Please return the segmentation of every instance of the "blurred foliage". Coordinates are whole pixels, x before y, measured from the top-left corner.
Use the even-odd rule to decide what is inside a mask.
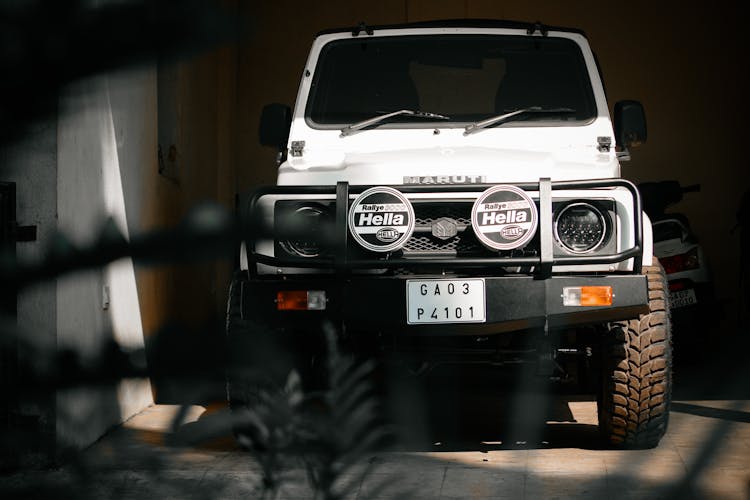
[[[287,468],[303,465],[315,498],[330,500],[347,497],[370,470],[364,459],[367,454],[381,448],[392,436],[381,415],[379,402],[372,384],[374,365],[372,361],[357,363],[354,357],[342,354],[337,345],[337,335],[332,326],[328,323],[325,329],[327,344],[326,378],[323,389],[304,391],[300,373],[295,370],[291,371],[283,388],[268,388],[265,381],[254,402],[235,412],[233,419],[233,428],[238,440],[262,467],[264,492],[270,498],[274,498],[284,480],[284,473]]]
[[[59,92],[71,82],[96,74],[142,64],[177,60],[237,39],[239,21],[222,8],[223,3],[197,0],[101,1],[71,0],[11,0],[0,3],[0,140],[0,148],[21,139],[35,122],[55,117]],[[266,497],[275,497],[289,464],[301,460],[318,498],[338,498],[333,486],[345,464],[376,444],[383,431],[375,425],[374,404],[366,389],[356,390],[357,400],[346,399],[343,394],[364,383],[370,364],[360,368],[336,354],[332,356],[330,389],[310,395],[302,390],[297,373],[290,373],[285,387],[267,387],[259,403],[233,415],[224,410],[205,418],[197,428],[181,425],[188,408],[184,406],[172,422],[171,446],[194,445],[224,436],[234,428],[241,428],[249,451],[248,461],[257,460],[263,468],[258,490]],[[125,238],[111,219],[95,231],[94,244],[80,248],[62,234],[57,234],[45,254],[36,260],[18,260],[13,249],[0,249],[0,283],[4,290],[18,290],[68,274],[99,268],[126,256],[141,264],[158,265],[228,257],[236,249],[247,226],[218,205],[206,204],[195,207],[180,225]],[[19,355],[14,368],[23,373],[17,389],[23,400],[6,399],[4,405],[45,405],[54,408],[55,395],[63,391],[114,389],[121,380],[157,376],[167,378],[192,397],[211,399],[213,387],[204,383],[222,371],[220,348],[209,356],[206,365],[189,373],[170,363],[154,363],[170,348],[169,337],[183,333],[172,324],[150,337],[147,349],[127,350],[111,341],[95,356],[83,357],[75,351],[49,347],[17,327],[11,317],[0,316],[0,346]],[[29,409],[9,408],[15,416],[0,429],[1,468],[49,462],[30,456],[9,456],[7,454],[46,455],[65,464],[64,469],[43,471],[41,476],[31,469],[0,479],[0,498],[90,497],[117,497],[130,495],[138,483],[96,487],[97,480],[117,472],[112,464],[93,462],[77,449],[55,449],[54,436],[40,436],[38,421],[25,425],[17,417]],[[196,490],[190,481],[175,480],[165,473],[171,462],[165,457],[128,449],[130,456],[144,466],[145,480],[156,479],[167,496],[210,498],[221,495],[225,485],[210,483]],[[214,339],[224,337],[218,328],[210,332]],[[55,421],[41,424],[54,431]],[[87,425],[83,411],[78,425]]]

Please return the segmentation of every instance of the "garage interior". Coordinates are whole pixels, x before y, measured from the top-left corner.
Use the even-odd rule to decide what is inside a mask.
[[[67,2],[52,9],[43,1],[0,7],[0,40],[4,95],[0,110],[0,192],[3,245],[18,263],[4,259],[2,270],[12,276],[27,263],[49,262],[101,243],[113,226],[127,239],[178,225],[196,209],[215,203],[231,214],[239,194],[276,181],[275,151],[258,143],[258,126],[262,107],[269,102],[293,105],[309,47],[316,33],[326,28],[450,19],[508,19],[579,28],[585,32],[601,66],[609,104],[635,98],[645,105],[649,141],[632,152],[632,160],[622,165],[622,176],[636,183],[676,179],[683,185],[700,184],[700,192],[689,194],[673,209],[686,214],[708,257],[718,300],[709,331],[689,332],[705,341],[697,360],[678,367],[675,377],[691,383],[706,373],[741,388],[738,394],[715,387],[716,399],[749,399],[747,379],[738,380],[747,346],[748,292],[739,275],[747,265],[740,251],[749,229],[737,227],[741,199],[750,187],[744,144],[748,111],[744,62],[748,42],[736,2],[675,6],[640,0],[622,3],[495,0],[330,0],[325,2],[216,0],[203,6],[223,32],[212,33],[177,2],[156,2],[158,14],[144,22],[145,36],[139,39],[137,23],[111,35],[125,37],[83,56],[82,17],[107,6],[148,10],[147,2]],[[229,282],[237,257],[226,253],[192,260],[190,247],[170,252],[171,259],[119,259],[113,263],[26,282],[16,295],[13,282],[0,283],[3,388],[7,398],[2,409],[3,467],[12,470],[47,467],[66,453],[86,450],[114,428],[155,405],[217,405],[221,395],[222,334]],[[152,376],[77,385],[75,377],[105,367],[106,352],[115,356],[145,351],[147,359],[137,360]],[[749,406],[721,408],[742,428],[738,478],[747,486]],[[51,390],[34,386],[45,377],[25,379],[48,358],[64,384]],[[190,391],[159,374],[172,370],[188,376]],[[133,56],[107,59],[107,46]],[[75,366],[74,377],[64,378],[67,362]],[[712,399],[711,388],[703,387],[699,399]],[[729,491],[726,498],[742,498],[742,489]]]

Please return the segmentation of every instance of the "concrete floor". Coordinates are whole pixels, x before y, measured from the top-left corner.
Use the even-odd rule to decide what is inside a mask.
[[[598,445],[596,405],[589,397],[557,391],[543,394],[534,392],[499,398],[491,383],[479,375],[450,373],[436,376],[423,389],[422,411],[405,424],[398,447],[392,451],[369,454],[340,477],[335,489],[346,499],[427,498],[497,499],[578,498],[703,498],[750,499],[750,398],[744,388],[735,399],[682,398],[678,385],[668,432],[657,449],[638,451],[605,450]],[[154,405],[113,431],[84,453],[73,466],[52,473],[27,473],[5,481],[17,481],[20,497],[69,496],[99,498],[262,498],[261,466],[216,424],[226,412],[221,403],[213,407],[190,406],[180,425],[172,424],[180,406]],[[275,498],[313,498],[303,467],[291,464],[285,474]],[[506,407],[537,408],[542,421],[528,418],[529,411],[516,418]],[[202,434],[216,436],[224,435],[198,445],[184,445]],[[691,394],[722,393],[707,387],[705,392],[693,390]],[[22,485],[36,485],[30,490]]]

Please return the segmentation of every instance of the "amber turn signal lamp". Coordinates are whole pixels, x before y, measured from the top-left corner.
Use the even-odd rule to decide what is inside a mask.
[[[613,302],[612,286],[583,286],[581,287],[564,287],[562,297],[564,306],[611,306]]]
[[[276,299],[277,309],[286,311],[295,310],[325,310],[326,306],[326,296],[325,291],[315,290],[293,290],[291,291],[278,291]]]

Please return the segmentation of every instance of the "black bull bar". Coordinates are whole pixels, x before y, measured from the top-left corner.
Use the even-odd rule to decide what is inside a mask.
[[[404,193],[435,193],[446,192],[455,193],[483,191],[498,184],[512,185],[526,191],[538,191],[540,251],[538,256],[515,257],[511,256],[414,258],[393,257],[389,255],[385,258],[351,258],[348,250],[349,238],[347,219],[349,207],[350,194],[358,194],[373,186],[351,185],[346,182],[339,182],[335,185],[291,186],[264,186],[251,193],[244,205],[247,211],[244,220],[251,221],[245,235],[249,268],[253,274],[257,263],[280,267],[317,268],[331,268],[338,272],[345,272],[351,269],[444,266],[456,269],[495,266],[533,266],[537,274],[544,275],[549,274],[553,265],[579,265],[612,264],[634,258],[633,269],[634,274],[640,274],[642,269],[643,237],[642,205],[640,195],[635,185],[625,179],[606,179],[553,182],[546,178],[534,183],[508,183],[452,185],[394,185],[390,186]],[[599,255],[553,256],[552,190],[612,188],[625,187],[633,197],[633,213],[634,245],[615,254]],[[255,252],[255,236],[264,234],[254,214],[259,200],[266,195],[335,195],[334,243],[332,256],[303,258],[285,257],[273,257]]]

